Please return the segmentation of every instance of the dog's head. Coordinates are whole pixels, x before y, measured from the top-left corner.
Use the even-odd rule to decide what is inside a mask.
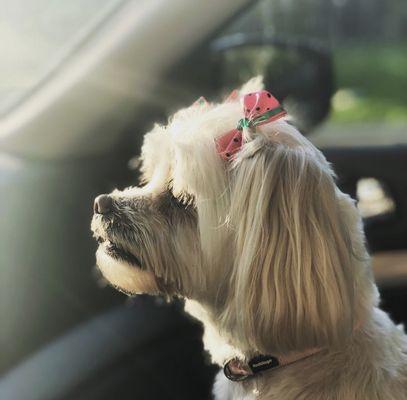
[[[199,301],[217,324],[242,349],[256,349],[262,352],[299,350],[308,347],[340,344],[345,340],[372,301],[372,293],[359,217],[353,202],[336,187],[332,170],[323,155],[284,118],[258,127],[254,131],[244,130],[244,145],[231,161],[222,160],[216,149],[215,140],[233,128],[242,115],[239,100],[230,99],[220,104],[197,103],[175,114],[167,126],[157,126],[146,135],[142,151],[143,186],[114,192],[96,200],[92,229],[100,244],[97,254],[97,263],[104,276],[116,287],[128,293],[160,293],[181,295]],[[254,79],[241,89],[242,93],[260,89],[261,81]]]

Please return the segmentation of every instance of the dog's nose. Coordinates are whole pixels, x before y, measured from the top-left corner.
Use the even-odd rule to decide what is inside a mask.
[[[105,214],[111,211],[113,203],[113,202],[112,198],[108,195],[104,194],[97,196],[94,202],[94,213],[101,214]]]

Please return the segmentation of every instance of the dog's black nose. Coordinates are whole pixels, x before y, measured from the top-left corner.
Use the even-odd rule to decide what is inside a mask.
[[[112,198],[108,195],[104,194],[97,196],[94,202],[94,213],[101,214],[105,214],[111,211],[113,203],[113,202]]]

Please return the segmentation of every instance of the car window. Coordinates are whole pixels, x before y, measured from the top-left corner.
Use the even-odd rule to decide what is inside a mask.
[[[17,102],[58,64],[103,19],[107,17],[122,0],[72,0],[63,2],[52,0],[28,0],[24,1],[0,0],[1,13],[0,18],[0,51],[2,58],[0,65],[0,113],[4,114],[9,108]]]
[[[407,38],[407,3],[403,0],[386,1],[380,0],[307,0],[302,2],[300,7],[297,2],[289,0],[261,0],[231,25],[223,34],[228,35],[232,34],[243,35],[261,33],[264,37],[321,44],[330,52],[332,58],[335,88],[332,94],[330,112],[325,119],[313,132],[312,137],[320,146],[390,144],[407,141],[407,60],[406,42]],[[264,68],[264,53],[257,51],[257,64]]]

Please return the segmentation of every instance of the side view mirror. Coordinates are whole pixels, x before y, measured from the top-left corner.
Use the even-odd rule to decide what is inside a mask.
[[[221,92],[225,92],[241,85],[251,77],[260,74],[264,76],[265,86],[278,98],[293,117],[297,125],[304,134],[308,134],[312,129],[326,118],[330,111],[331,99],[335,89],[332,59],[329,50],[314,42],[288,39],[275,36],[265,36],[261,34],[237,34],[219,38],[212,43],[210,48],[213,56],[215,72],[213,76],[215,80],[214,85]]]

